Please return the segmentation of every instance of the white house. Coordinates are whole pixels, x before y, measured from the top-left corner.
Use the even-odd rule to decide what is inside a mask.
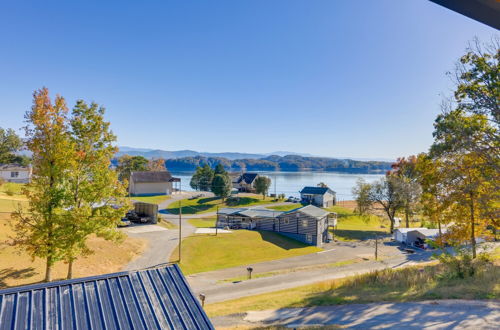
[[[308,186],[303,188],[300,192],[302,202],[307,204],[311,204],[320,207],[328,207],[332,206],[336,204],[336,193],[328,187],[318,187]]]
[[[176,182],[180,183],[180,179],[172,177],[169,171],[137,171],[131,173],[129,184],[129,191],[130,195],[135,196],[162,195],[171,195],[174,191],[173,183]]]
[[[17,164],[2,164],[0,167],[0,178],[7,182],[24,183],[28,183],[31,181],[32,171],[32,166],[24,166]]]

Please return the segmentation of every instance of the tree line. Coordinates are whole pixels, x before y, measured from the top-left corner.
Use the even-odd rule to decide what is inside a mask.
[[[202,167],[206,165],[213,168],[219,164],[223,165],[225,170],[238,172],[241,171],[333,171],[349,173],[383,173],[390,168],[390,162],[369,161],[360,161],[345,159],[338,159],[319,157],[306,157],[294,155],[286,156],[271,156],[260,159],[242,159],[232,160],[221,157],[207,157],[201,156],[172,159],[165,160],[166,167],[174,171],[195,171],[197,167]]]
[[[400,158],[380,181],[370,184],[360,180],[352,191],[358,204],[357,211],[362,214],[372,212],[375,205],[382,207],[391,222],[391,232],[393,231],[395,215],[399,213],[404,215],[408,228],[410,219],[419,213],[441,231],[443,226],[448,225],[447,231],[441,237],[441,241],[457,246],[466,244],[471,247],[472,259],[477,257],[477,237],[495,237],[500,225],[500,136],[499,132],[500,116],[500,44],[497,38],[485,46],[476,40],[468,46],[466,54],[459,59],[454,71],[450,75],[455,83],[455,90],[452,96],[444,101],[441,107],[442,113],[438,115],[434,123],[434,141],[428,152],[406,158]]]

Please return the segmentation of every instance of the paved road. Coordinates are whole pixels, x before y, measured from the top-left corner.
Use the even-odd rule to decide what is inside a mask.
[[[355,329],[497,329],[500,322],[500,302],[494,301],[446,300],[416,302],[392,303],[353,304],[346,305],[313,307],[309,308],[292,308],[254,312],[248,312],[242,315],[237,315],[221,317],[215,317],[211,319],[216,328],[233,327],[237,325],[248,326],[283,325],[290,327],[321,325],[335,325]]]
[[[402,254],[399,250],[385,247],[384,259],[380,261],[365,261],[337,267],[329,267],[325,265],[340,261],[348,260],[373,254],[373,248],[361,245],[356,247],[346,248],[340,248],[329,251],[302,256],[254,264],[251,265],[255,272],[285,271],[277,275],[236,282],[221,282],[223,280],[246,275],[246,269],[248,265],[209,272],[190,275],[187,279],[191,287],[196,294],[201,293],[206,294],[206,303],[214,303],[258,294],[286,289],[309,284],[321,281],[330,280],[386,268],[396,268],[409,265],[428,260],[430,254],[426,253],[411,255]],[[305,270],[294,270],[295,268],[307,266]]]

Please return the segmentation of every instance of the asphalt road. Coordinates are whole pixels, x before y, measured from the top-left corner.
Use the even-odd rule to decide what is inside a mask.
[[[209,272],[194,274],[186,277],[191,287],[196,294],[203,293],[206,297],[206,303],[214,303],[258,294],[286,289],[322,281],[330,280],[386,268],[397,268],[429,260],[430,253],[419,253],[411,255],[404,254],[395,247],[391,246],[384,246],[384,258],[380,261],[371,260],[335,267],[330,267],[326,265],[341,261],[373,256],[373,246],[359,244],[351,244],[350,247],[341,247],[323,252],[296,257],[236,267]],[[254,273],[280,272],[276,275],[235,282],[225,282],[221,280],[247,275],[247,266],[254,268]]]
[[[305,308],[289,308],[285,309],[249,312],[240,315],[236,315],[212,318],[211,320],[216,328],[231,328],[238,325],[251,327],[255,326],[282,325],[289,327],[335,325],[352,329],[476,329],[497,329],[500,322],[500,301],[441,300],[433,301],[391,303],[354,304]]]

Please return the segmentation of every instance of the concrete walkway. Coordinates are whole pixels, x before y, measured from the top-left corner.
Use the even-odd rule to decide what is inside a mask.
[[[441,300],[433,301],[394,303],[351,304],[345,305],[304,308],[291,308],[261,311],[250,311],[241,315],[236,315],[221,317],[215,317],[211,319],[216,328],[234,327],[238,325],[243,326],[258,326],[279,325],[290,327],[336,325],[352,329],[491,329],[497,329],[500,322],[500,301]]]

